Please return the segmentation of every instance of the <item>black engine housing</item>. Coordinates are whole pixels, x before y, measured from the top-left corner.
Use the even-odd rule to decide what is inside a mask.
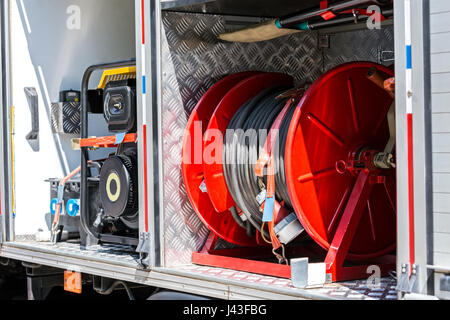
[[[120,147],[115,155],[109,157],[103,164],[100,173],[99,189],[100,193],[100,197],[105,216],[121,220],[123,224],[129,228],[134,229],[138,229],[138,190],[137,167],[137,161],[136,156],[137,150],[135,144],[127,144]]]

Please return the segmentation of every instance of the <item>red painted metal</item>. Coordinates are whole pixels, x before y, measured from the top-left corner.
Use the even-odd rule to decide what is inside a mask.
[[[291,270],[289,265],[273,263],[234,257],[219,255],[221,254],[215,254],[193,253],[192,262],[196,264],[205,265],[240,271],[248,272],[289,279],[291,276]]]
[[[409,211],[408,209],[409,221],[409,254],[410,266],[415,265],[415,250],[414,227],[414,184],[413,149],[413,117],[412,113],[407,113],[407,124],[408,162],[408,203]],[[409,270],[410,277],[412,273],[412,267]]]
[[[395,170],[383,171],[383,177],[377,178],[370,168],[373,181],[380,182],[370,188],[371,192],[365,195],[366,187],[355,190],[361,172],[357,170],[345,170],[349,162],[352,168],[352,160],[358,150],[382,151],[390,137],[386,115],[392,103],[392,97],[385,91],[366,78],[369,68],[376,67],[384,79],[393,76],[392,71],[382,66],[372,63],[359,62],[342,65],[321,76],[307,91],[300,102],[294,114],[289,131],[286,147],[286,177],[293,206],[300,221],[310,236],[326,250],[340,250],[330,244],[349,232],[344,241],[348,241],[348,250],[339,249],[344,253],[340,258],[354,260],[367,260],[389,253],[395,248],[396,221],[395,196]],[[344,218],[356,221],[354,226],[343,225]]]
[[[143,124],[143,147],[144,169],[144,202],[145,200],[144,206],[145,210],[144,223],[145,232],[149,233],[148,214],[148,179],[147,158],[147,126]]]
[[[278,73],[261,73],[248,78],[242,81],[231,89],[224,97],[217,107],[212,115],[205,134],[203,150],[215,150],[211,157],[212,161],[204,162],[203,165],[205,182],[208,190],[208,194],[214,207],[217,212],[222,212],[226,211],[235,204],[227,187],[223,171],[222,159],[223,143],[223,139],[217,139],[216,135],[219,131],[224,138],[227,127],[233,116],[244,103],[254,97],[262,91],[273,86],[287,85],[293,85],[293,78],[287,75]]]
[[[272,260],[274,256],[271,251],[271,248],[266,246],[260,247],[244,247],[229,249],[215,249],[217,238],[213,233],[210,233],[204,246],[201,251],[192,253],[192,263],[202,265],[217,267],[234,270],[285,278],[290,278],[290,267],[284,264],[272,263],[263,260]]]
[[[143,46],[145,43],[145,16],[144,12],[145,8],[145,4],[144,0],[141,0],[141,24],[142,42]]]
[[[203,137],[209,121],[215,109],[226,94],[238,83],[247,78],[256,74],[255,72],[245,72],[228,76],[212,86],[200,100],[192,112],[188,122],[183,140],[182,159],[182,170],[183,178],[187,193],[191,203],[195,211],[204,224],[215,234],[231,243],[244,246],[252,246],[256,245],[255,239],[248,236],[245,230],[238,225],[228,210],[221,212],[216,211],[213,206],[207,192],[203,192],[200,188],[204,180],[203,157]]]

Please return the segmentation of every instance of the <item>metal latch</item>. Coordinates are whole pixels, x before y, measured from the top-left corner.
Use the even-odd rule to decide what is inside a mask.
[[[384,50],[379,47],[378,50],[378,63],[381,64],[388,62],[396,61],[395,60],[395,51],[388,50]]]
[[[407,264],[403,264],[402,267],[401,274],[398,280],[398,283],[396,289],[397,291],[405,293],[411,293],[413,290],[417,280],[418,265],[412,265],[411,276],[409,276],[409,265]]]
[[[142,268],[147,269],[150,265],[150,234],[147,232],[141,232],[139,238],[139,242],[135,252],[139,252],[140,257],[139,261]]]

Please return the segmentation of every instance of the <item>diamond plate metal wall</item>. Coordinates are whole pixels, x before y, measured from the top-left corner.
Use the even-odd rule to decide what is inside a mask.
[[[384,58],[393,58],[392,54],[382,54],[383,52],[388,53],[392,53],[394,49],[394,38],[393,27],[389,26],[380,30],[366,30],[341,33],[330,35],[330,49],[323,49],[324,57],[324,72],[329,70],[341,64],[352,61],[368,61],[389,65],[394,63],[394,61],[384,61]]]
[[[51,103],[51,116],[52,132],[56,133],[79,134],[81,126],[81,104],[78,102],[67,102],[63,103]]]
[[[303,33],[259,43],[242,44],[219,42],[216,37],[226,29],[225,20],[222,16],[183,13],[163,12],[163,26],[161,35],[162,57],[162,124],[163,174],[164,184],[163,188],[164,252],[164,266],[171,266],[190,263],[192,252],[200,249],[209,232],[197,216],[190,203],[183,183],[181,171],[181,157],[182,141],[186,124],[191,112],[200,98],[214,83],[228,74],[249,70],[281,72],[293,75],[298,83],[312,82],[320,76],[325,70],[343,62],[358,60],[377,61],[377,45],[371,41],[383,38],[383,32],[390,34],[386,41],[392,46],[392,31],[377,31],[377,36],[369,37],[370,43],[361,48],[356,47],[356,43],[367,41],[367,34],[374,31],[355,32],[333,36],[330,49],[318,49],[318,33]],[[356,41],[350,50],[346,41]]]

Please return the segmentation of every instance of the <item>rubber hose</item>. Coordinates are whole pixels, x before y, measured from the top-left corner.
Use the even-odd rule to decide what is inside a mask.
[[[260,181],[264,183],[265,178],[261,180],[254,173],[255,165],[260,153],[265,144],[268,132],[286,103],[287,99],[275,99],[278,95],[290,88],[277,86],[265,90],[241,106],[230,121],[224,143],[223,156],[223,167],[225,179],[232,198],[245,215],[253,227],[260,231],[262,223],[262,216],[260,206],[256,198],[261,191]],[[277,198],[290,205],[285,179],[284,166],[284,146],[288,129],[294,108],[292,107],[285,118],[280,129],[279,145],[282,149],[276,155],[275,163],[277,170],[275,178]],[[234,207],[231,213],[241,227],[243,223]],[[266,130],[264,135],[260,136],[260,130]]]

